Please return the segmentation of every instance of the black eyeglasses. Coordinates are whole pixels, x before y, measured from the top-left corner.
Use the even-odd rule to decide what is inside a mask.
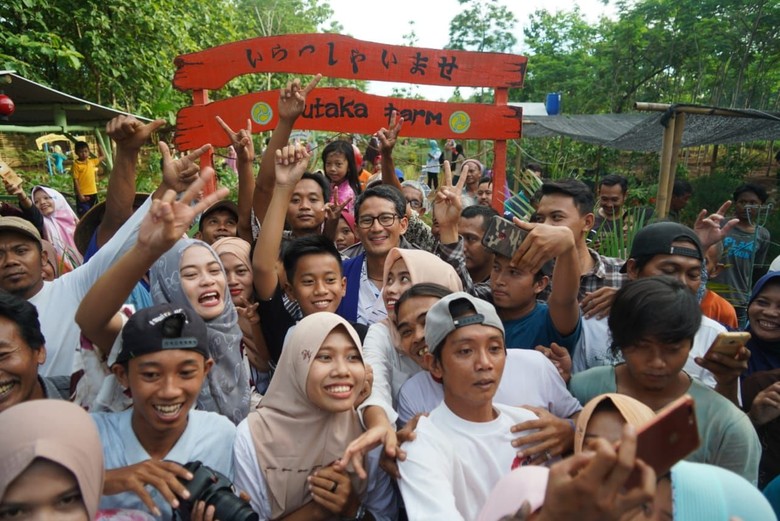
[[[368,229],[372,227],[375,221],[379,221],[379,224],[384,227],[392,226],[398,216],[396,214],[388,213],[384,213],[375,217],[371,216],[361,216],[358,220],[358,226],[364,229]]]
[[[416,200],[407,200],[407,201],[413,209],[418,209],[422,207],[423,205],[424,204],[420,201]]]

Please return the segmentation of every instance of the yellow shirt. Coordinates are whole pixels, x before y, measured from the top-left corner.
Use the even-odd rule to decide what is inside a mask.
[[[98,158],[89,158],[84,161],[78,160],[74,160],[71,172],[81,195],[92,195],[97,193],[97,187],[96,182],[97,172],[100,162]]]

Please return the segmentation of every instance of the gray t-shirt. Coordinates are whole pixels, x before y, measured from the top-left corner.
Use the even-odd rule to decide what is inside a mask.
[[[764,264],[770,241],[770,233],[765,227],[757,226],[755,233],[734,228],[723,241],[724,252],[721,261],[726,266],[717,277],[713,279],[710,288],[725,298],[735,307],[746,307],[752,287],[752,274],[754,265]]]

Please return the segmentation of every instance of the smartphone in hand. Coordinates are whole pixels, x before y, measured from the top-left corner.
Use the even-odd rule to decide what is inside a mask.
[[[716,353],[733,358],[737,353],[741,346],[745,345],[751,338],[751,334],[748,332],[723,332],[718,335],[713,343],[708,350],[707,354]]]
[[[487,248],[497,254],[511,259],[515,252],[527,235],[527,232],[516,226],[511,222],[499,216],[493,216],[483,237],[482,244]]]

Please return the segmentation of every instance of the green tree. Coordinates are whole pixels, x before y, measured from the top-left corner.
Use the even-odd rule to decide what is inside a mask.
[[[517,21],[513,13],[504,5],[495,0],[457,0],[461,7],[449,25],[449,39],[446,49],[465,50],[484,52],[512,52],[517,42],[514,32],[514,27]]]

